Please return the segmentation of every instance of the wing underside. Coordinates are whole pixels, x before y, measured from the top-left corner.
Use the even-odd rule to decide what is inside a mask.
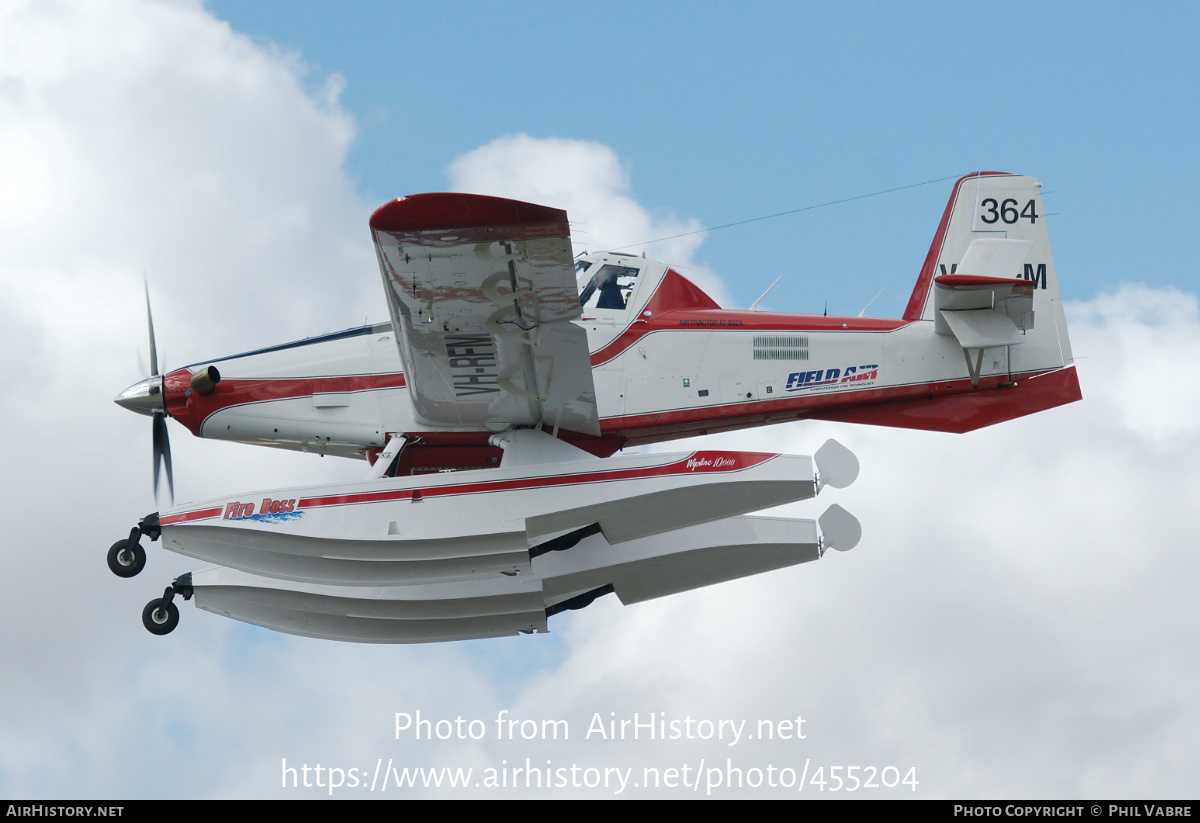
[[[511,200],[467,194],[425,194],[402,198],[379,209],[371,218],[372,235],[417,419],[434,426],[494,430],[543,424],[598,436],[598,417],[586,332],[572,321],[581,317],[566,212]]]

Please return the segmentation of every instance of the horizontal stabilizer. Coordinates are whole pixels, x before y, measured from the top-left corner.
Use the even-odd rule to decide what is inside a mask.
[[[964,311],[946,311],[940,314],[963,349],[972,349],[1019,344],[1023,342],[1023,338],[1015,323],[1007,316],[989,308]]]
[[[1020,333],[1034,328],[1033,302],[1034,281],[1022,279],[1022,267],[1033,246],[1032,241],[997,239],[978,239],[971,242],[961,263],[953,273],[934,278],[934,309],[935,331],[940,335],[956,337],[965,349],[1021,343]]]

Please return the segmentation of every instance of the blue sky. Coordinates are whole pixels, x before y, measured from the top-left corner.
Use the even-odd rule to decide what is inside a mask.
[[[1182,238],[1189,235],[1198,165],[1195,143],[1200,75],[1194,44],[1200,29],[1196,7],[1022,3],[998,6],[951,4],[640,3],[402,4],[364,2],[335,8],[320,4],[211,2],[207,6],[239,31],[300,53],[317,81],[335,72],[346,79],[341,101],[360,127],[347,164],[368,200],[443,188],[448,162],[498,136],[516,133],[597,141],[612,147],[630,169],[635,196],[652,209],[666,209],[712,226],[982,169],[1022,172],[1043,180],[1065,299],[1085,299],[1126,279],[1195,288]],[[901,312],[951,188],[945,183],[717,232],[705,244],[700,257],[727,277],[737,303],[747,306],[779,273],[786,276],[771,301],[777,310],[820,311],[828,298],[831,312],[856,314],[880,288],[888,287],[872,313],[894,317]]]
[[[280,787],[281,763],[484,768],[542,758],[594,767],[675,767],[730,756],[745,769],[769,763],[916,767],[922,797],[1195,797],[1200,735],[1200,556],[1191,550],[1200,466],[1200,300],[1194,246],[1199,16],[1194,5],[1007,4],[999,6],[864,4],[258,3],[101,0],[95,3],[0,3],[0,429],[7,433],[0,594],[0,797],[328,797]],[[834,436],[859,455],[863,471],[853,488],[822,493],[863,521],[863,543],[818,562],[624,608],[610,598],[552,620],[549,636],[417,647],[374,647],[306,640],[233,623],[185,604],[178,630],[158,639],[141,628],[141,607],[195,563],[152,546],[146,571],[131,581],[110,575],[102,554],[155,504],[150,491],[150,425],[110,401],[145,374],[143,271],[150,275],[161,364],[172,367],[387,317],[366,218],[389,197],[459,185],[569,209],[579,235],[608,247],[980,170],[998,169],[1039,177],[1085,401],[964,436],[802,422],[707,438],[706,447],[807,454]],[[747,306],[781,273],[769,309],[856,314],[884,286],[871,316],[900,316],[951,189],[950,180],[649,247],[733,306]],[[361,477],[362,464],[196,439],[170,423],[178,500]],[[677,718],[809,720],[806,742],[628,744],[580,740],[592,716],[655,711]],[[555,744],[396,740],[393,715],[419,710],[428,718],[569,718],[575,737]],[[485,790],[409,792],[404,795],[512,797]],[[565,790],[554,796],[611,797],[613,792]]]

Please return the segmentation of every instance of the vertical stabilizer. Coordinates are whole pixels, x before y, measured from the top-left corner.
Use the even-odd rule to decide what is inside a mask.
[[[1015,373],[1052,369],[1070,365],[1073,361],[1047,230],[1040,182],[1034,178],[997,172],[981,172],[958,179],[905,312],[905,320],[939,321],[935,282],[938,278],[953,275],[1014,279],[1032,284],[1032,325],[1022,329],[1022,344],[1011,346],[1011,370]]]

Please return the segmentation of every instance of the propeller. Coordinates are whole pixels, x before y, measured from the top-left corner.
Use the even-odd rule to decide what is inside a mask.
[[[160,468],[165,467],[169,498],[169,502],[173,506],[173,472],[165,406],[165,399],[160,410],[154,410],[152,417],[153,476],[153,485],[156,505],[158,501],[160,481]],[[150,355],[151,379],[159,380],[159,393],[162,394],[162,379],[159,371],[156,342],[148,288],[148,282],[145,282],[145,289]]]
[[[169,500],[173,506],[173,471],[167,424],[163,378],[159,371],[156,342],[147,282],[145,288],[150,352],[150,376],[128,388],[114,399],[117,404],[132,411],[152,417],[153,475],[153,484],[156,503],[158,502],[161,472],[164,466],[168,488]]]

